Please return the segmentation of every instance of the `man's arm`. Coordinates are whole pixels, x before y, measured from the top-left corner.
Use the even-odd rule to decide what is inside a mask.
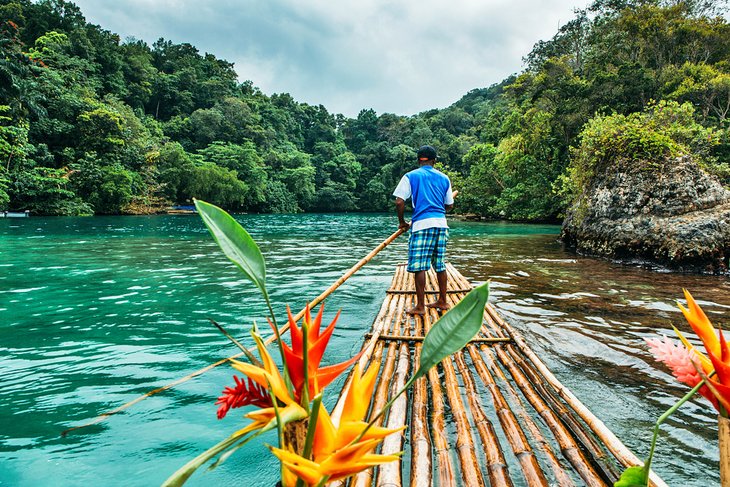
[[[399,229],[409,229],[409,223],[405,221],[404,217],[405,207],[405,202],[402,198],[396,197],[395,202],[396,210],[399,222]]]

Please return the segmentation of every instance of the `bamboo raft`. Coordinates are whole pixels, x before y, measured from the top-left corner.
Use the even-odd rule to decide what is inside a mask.
[[[383,443],[381,453],[405,452],[402,460],[363,472],[346,482],[351,486],[398,487],[404,485],[527,486],[611,486],[625,467],[642,463],[572,393],[559,382],[514,329],[488,304],[485,309],[481,332],[461,351],[444,361],[415,383],[409,394],[400,397],[383,421],[389,428],[409,427],[401,434],[390,435]],[[363,345],[362,365],[380,359],[381,372],[371,403],[371,411],[379,412],[389,396],[402,387],[418,362],[423,336],[438,318],[437,312],[430,309],[424,318],[408,316],[404,311],[415,304],[415,282],[403,265],[398,265],[381,308]],[[448,264],[448,297],[453,307],[473,287],[454,267]],[[435,272],[427,272],[426,302],[436,299],[437,285]],[[351,378],[347,378],[332,420],[339,420]],[[660,487],[666,484],[652,473],[651,484]]]

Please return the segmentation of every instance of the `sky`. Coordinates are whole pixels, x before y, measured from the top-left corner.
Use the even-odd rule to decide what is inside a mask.
[[[326,107],[329,111],[355,118],[361,109],[371,108],[380,113],[411,115],[433,108],[445,108],[473,89],[487,87],[524,68],[522,59],[537,41],[552,38],[559,26],[572,19],[574,8],[583,8],[590,2],[583,0],[198,0],[75,0],[88,20],[123,37],[134,37],[152,43],[162,36],[176,43],[186,42],[235,64],[240,81],[250,80],[266,94],[288,92],[298,101]]]

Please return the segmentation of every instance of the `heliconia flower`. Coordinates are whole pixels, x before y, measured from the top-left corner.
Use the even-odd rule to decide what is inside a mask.
[[[282,341],[283,350],[288,373],[295,390],[295,398],[300,401],[305,379],[304,362],[304,329],[307,328],[307,365],[309,381],[308,397],[314,397],[360,357],[361,353],[347,361],[337,364],[320,368],[319,366],[340,314],[339,311],[327,328],[320,334],[324,306],[323,304],[313,322],[309,307],[307,305],[302,328],[298,326],[291,313],[290,309],[287,307],[291,338],[291,347]],[[273,329],[273,324],[269,322]]]
[[[690,293],[685,288],[684,293],[688,307],[684,308],[681,304],[677,304],[690,325],[697,335],[702,341],[707,351],[711,352],[717,356],[720,355],[720,342],[713,326],[710,321],[700,307],[695,301]]]
[[[714,366],[717,380],[713,378],[708,379],[712,384],[717,392],[717,397],[724,408],[726,412],[730,412],[730,351],[724,338],[724,335],[721,330],[719,339],[720,345],[720,357],[708,348],[708,355]]]
[[[265,389],[248,378],[247,382],[234,375],[235,387],[225,387],[222,394],[217,400],[215,404],[220,405],[217,411],[217,418],[222,420],[230,409],[238,408],[250,405],[266,408],[272,406],[271,396]]]
[[[304,481],[307,486],[317,485],[325,478],[330,481],[341,480],[368,468],[398,459],[400,455],[385,455],[372,453],[375,447],[388,435],[403,430],[373,426],[358,440],[354,441],[366,428],[367,424],[364,420],[368,408],[379,369],[379,363],[374,363],[363,376],[358,364],[354,370],[352,382],[347,394],[340,424],[336,426],[324,408],[319,408],[311,460],[284,449],[272,448],[272,452],[279,458],[285,468]],[[283,483],[284,487],[293,487],[297,482],[285,476]]]
[[[701,382],[702,378],[695,366],[700,367],[700,361],[697,357],[695,352],[690,350],[683,346],[677,344],[664,335],[663,340],[658,338],[646,339],[645,340],[656,360],[662,362],[669,367],[676,379],[692,388]],[[717,409],[717,400],[707,386],[703,386],[698,392],[712,403]]]
[[[282,421],[282,426],[289,422],[306,418],[307,413],[289,394],[285,383],[276,365],[259,335],[252,333],[264,368],[250,364],[233,360],[233,367],[240,371],[266,391],[271,391],[275,398],[284,405],[279,407],[279,415]],[[238,433],[242,434],[259,429],[268,430],[276,426],[276,410],[270,402],[269,407],[250,412],[244,416],[254,421]]]
[[[273,392],[277,399],[278,399],[286,405],[296,401],[289,394],[287,387],[276,365],[259,335],[253,332],[254,339],[256,342],[257,348],[262,360],[263,368],[247,363],[235,360],[231,360],[233,367],[264,388]]]
[[[707,363],[707,356],[701,363],[702,368],[709,385],[722,409],[718,406],[718,402],[712,402],[718,410],[727,414],[730,410],[730,353],[722,331],[718,335],[709,319],[687,290],[684,290],[689,307],[685,308],[680,304],[678,305],[692,328],[702,341],[705,347],[711,366]],[[693,349],[679,331],[675,330],[689,350]],[[709,377],[713,371],[717,374],[713,377]],[[701,353],[695,350],[699,357],[703,357]]]

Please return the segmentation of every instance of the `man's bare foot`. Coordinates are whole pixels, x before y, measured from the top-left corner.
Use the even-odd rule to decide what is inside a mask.
[[[431,303],[426,305],[426,307],[439,309],[443,311],[450,309],[450,305],[444,302],[440,301],[435,301],[437,302]]]
[[[425,315],[425,308],[416,306],[406,311],[407,314],[413,316],[417,316],[415,315],[421,316]]]

